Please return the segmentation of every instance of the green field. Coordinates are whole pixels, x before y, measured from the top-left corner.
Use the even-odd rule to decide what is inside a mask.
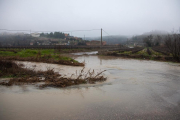
[[[34,58],[49,59],[58,60],[69,61],[77,63],[77,61],[69,57],[63,56],[56,50],[52,49],[0,49],[0,57],[11,57],[26,58],[31,58],[29,57]]]

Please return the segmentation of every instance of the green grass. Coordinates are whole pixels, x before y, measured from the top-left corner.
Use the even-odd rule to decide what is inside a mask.
[[[41,54],[43,55],[47,54],[45,55],[50,54],[54,54],[56,52],[52,49],[44,49],[46,50],[41,50]]]
[[[70,61],[75,63],[79,62],[73,59],[68,57],[62,56],[62,58],[61,56],[59,60]]]
[[[28,50],[23,50],[17,53],[17,56],[22,57],[32,57],[36,55],[37,55],[38,51],[37,50],[33,50],[27,49]]]
[[[77,49],[61,49],[60,52],[63,53],[69,53],[82,52],[94,51],[94,49],[87,49],[79,48]]]
[[[150,52],[151,50],[152,55],[157,56],[162,56],[163,54],[155,51],[153,50],[151,49],[153,48],[149,48]]]
[[[61,57],[60,52],[56,51],[53,49],[40,49],[42,50],[36,49],[13,49],[18,52],[16,53],[12,51],[0,51],[0,56],[6,57],[9,56],[25,57],[37,57],[35,56],[43,57],[45,59],[49,59],[51,58],[57,60],[62,60],[66,61],[77,62],[77,61],[69,57],[62,56]]]
[[[147,48],[144,49],[134,54],[140,55],[149,56],[150,56],[147,52]]]
[[[0,56],[15,56],[17,55],[13,52],[7,51],[0,51]]]
[[[9,51],[0,51],[0,56],[12,56],[27,57],[32,57],[38,55],[36,54],[45,55],[51,55],[55,54],[55,53],[55,52],[53,49],[44,49],[40,50],[34,49],[17,49],[19,50],[14,50],[18,52],[16,53]],[[60,53],[56,53],[57,54],[61,54]]]
[[[118,52],[119,56],[120,54],[133,55],[141,55],[150,59],[152,60],[156,59],[154,58],[158,56],[163,56],[163,54],[155,51],[153,50],[151,49],[153,48],[149,48],[150,52],[151,50],[151,54],[150,56],[147,52],[147,48],[144,48],[144,49],[138,52],[134,53],[131,52],[133,51],[126,51],[120,52],[116,51],[114,52]]]
[[[9,51],[0,51],[0,56],[12,56],[27,57],[31,57],[35,56],[39,54],[43,56],[44,55],[51,55],[55,54],[53,49],[44,49],[40,50],[32,49],[23,49],[19,50],[15,50],[18,52],[16,53]]]
[[[132,51],[125,51],[121,53],[124,54],[130,54],[128,55],[132,54]]]

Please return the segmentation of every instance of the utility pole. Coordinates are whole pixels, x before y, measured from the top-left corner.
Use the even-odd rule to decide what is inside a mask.
[[[102,27],[101,29],[101,48],[102,46]]]
[[[174,27],[172,33],[174,34]]]

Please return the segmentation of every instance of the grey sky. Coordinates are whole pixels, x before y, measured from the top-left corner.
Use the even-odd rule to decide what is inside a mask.
[[[98,29],[102,28],[106,31],[111,35],[131,35],[140,34],[154,30],[161,30],[170,32],[173,28],[178,30],[180,26],[180,0],[0,0],[0,29],[25,29],[35,31],[58,31],[81,30]],[[101,31],[93,31],[91,32],[73,32],[72,34],[76,36],[99,36]],[[103,33],[104,36],[108,34]]]

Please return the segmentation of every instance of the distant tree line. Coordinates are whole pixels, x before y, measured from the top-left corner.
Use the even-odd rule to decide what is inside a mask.
[[[0,38],[0,46],[19,46],[26,45],[30,45],[30,43],[33,38],[32,36],[28,35],[1,35]]]
[[[40,36],[41,37],[56,38],[59,38],[64,39],[65,38],[65,34],[61,32],[53,32],[55,33],[52,32],[50,33],[41,33]]]

